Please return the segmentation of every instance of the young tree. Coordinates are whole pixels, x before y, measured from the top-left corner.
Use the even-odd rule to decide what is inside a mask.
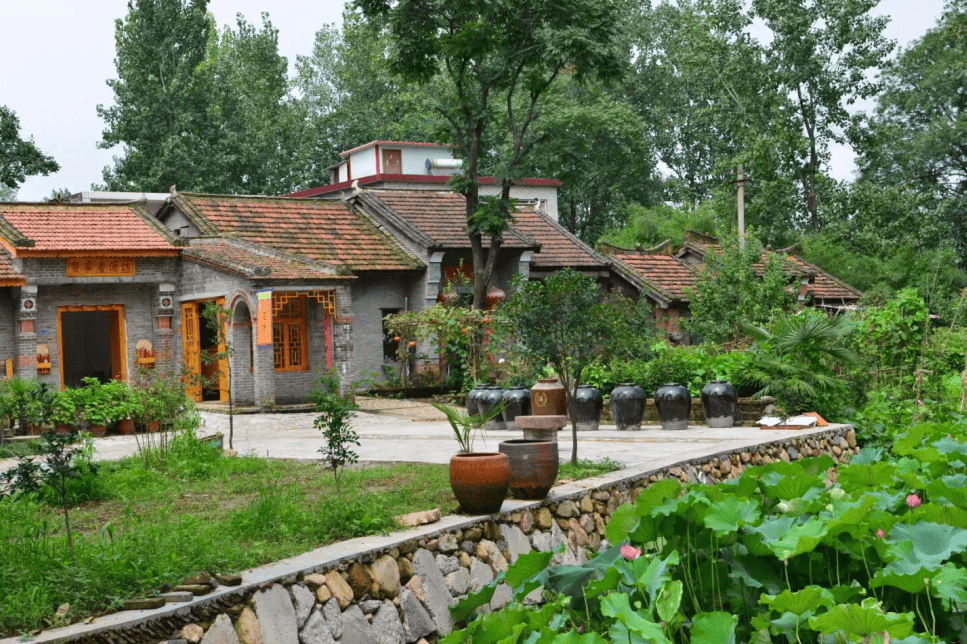
[[[392,40],[390,69],[408,81],[427,83],[437,78],[442,82],[435,110],[446,120],[450,142],[465,161],[463,173],[450,184],[466,198],[467,229],[472,249],[474,278],[474,308],[483,308],[486,293],[506,231],[512,219],[511,185],[520,175],[524,161],[544,135],[536,125],[546,93],[562,75],[571,75],[579,82],[589,77],[618,78],[626,66],[627,52],[621,50],[619,0],[554,0],[469,2],[465,0],[444,0],[429,3],[422,0],[355,0],[368,19],[385,20]],[[506,138],[511,143],[490,160],[501,190],[496,198],[480,196],[480,172],[487,156],[497,154],[500,142]]]
[[[233,311],[218,304],[214,301],[207,301],[202,311],[202,316],[210,330],[215,334],[219,349],[215,352],[202,351],[201,358],[203,362],[219,364],[223,360],[226,366],[224,374],[216,373],[214,377],[217,383],[223,375],[226,383],[229,411],[229,449],[234,449],[233,444],[234,427],[233,423],[234,409],[232,393],[232,375],[231,360],[234,354],[233,344],[229,340],[229,332],[233,318]]]
[[[9,193],[3,191],[10,190],[15,195],[17,189],[30,175],[47,175],[60,169],[59,164],[51,157],[42,153],[32,139],[21,139],[20,134],[20,122],[14,111],[0,104],[0,196],[0,200],[13,200]]]
[[[571,269],[564,269],[540,281],[517,280],[513,296],[500,308],[500,315],[507,323],[507,332],[518,341],[513,347],[520,357],[548,363],[554,368],[565,389],[568,409],[574,393],[582,382],[584,370],[589,364],[617,355],[634,344],[634,336],[641,331],[646,311],[627,298],[615,294],[605,295],[593,278]],[[572,425],[572,463],[578,459],[576,420]]]
[[[345,465],[356,463],[359,455],[349,446],[360,445],[358,434],[351,428],[352,412],[359,408],[353,399],[352,390],[344,394],[339,394],[340,382],[335,368],[324,373],[314,382],[310,397],[316,405],[316,409],[320,414],[313,423],[315,428],[323,432],[327,443],[317,451],[321,454],[328,470],[332,471],[337,491],[340,492],[340,474]]]

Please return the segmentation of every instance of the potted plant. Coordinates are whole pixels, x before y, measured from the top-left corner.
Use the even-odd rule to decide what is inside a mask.
[[[117,428],[119,432],[124,435],[134,434],[134,424],[133,415],[135,408],[131,389],[125,382],[113,380],[102,386],[110,402],[113,412],[113,420],[117,421]]]
[[[507,455],[497,452],[473,452],[473,438],[486,422],[502,413],[503,403],[493,405],[485,414],[469,415],[465,411],[435,403],[430,403],[444,414],[451,425],[460,448],[460,452],[451,458],[449,467],[451,488],[464,511],[470,514],[493,514],[499,511],[507,492],[510,479],[510,467]]]
[[[51,420],[54,424],[58,434],[68,434],[75,430],[78,419],[78,413],[76,389],[68,388],[62,391],[56,392],[52,403],[51,412]]]
[[[97,378],[87,377],[82,379],[83,386],[76,390],[79,414],[88,425],[88,429],[93,436],[103,436],[106,432],[107,423],[113,420],[113,413],[109,391]]]

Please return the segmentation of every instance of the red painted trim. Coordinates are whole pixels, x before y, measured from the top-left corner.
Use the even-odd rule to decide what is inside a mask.
[[[333,365],[333,343],[332,320],[330,315],[326,314],[324,318],[324,329],[326,352],[326,368],[331,369]]]
[[[378,174],[363,177],[358,180],[360,186],[385,181],[393,181],[422,183],[445,184],[451,177],[444,175],[379,174]],[[309,197],[339,191],[350,187],[352,182],[351,180],[325,186],[316,187],[284,195],[282,196],[292,198]],[[517,181],[516,185],[543,187],[559,187],[563,184],[558,179],[533,178],[526,178]],[[478,179],[482,185],[493,185],[497,183],[497,179],[493,177],[482,177]]]
[[[381,174],[381,166],[379,152],[379,146],[378,143],[375,147],[376,169],[376,174]]]

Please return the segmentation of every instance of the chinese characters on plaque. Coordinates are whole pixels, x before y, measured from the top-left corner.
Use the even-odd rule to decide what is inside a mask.
[[[102,257],[92,257],[82,258],[68,258],[66,262],[65,277],[101,277],[134,276],[136,272],[136,258]]]

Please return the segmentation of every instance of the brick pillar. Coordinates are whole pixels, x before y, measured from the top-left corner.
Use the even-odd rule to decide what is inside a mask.
[[[176,288],[174,284],[166,283],[160,283],[158,287],[153,308],[154,320],[152,335],[152,343],[155,351],[156,361],[155,368],[163,373],[171,373],[177,363],[175,356],[175,344],[173,335],[174,319],[174,297]]]
[[[23,285],[20,290],[20,300],[15,319],[16,327],[14,331],[15,340],[14,373],[17,377],[29,378],[37,376],[37,363],[36,354],[37,336],[35,326],[37,318],[38,302],[38,287],[34,285]],[[58,363],[57,368],[59,371],[63,367]],[[50,347],[53,353],[57,347]]]

